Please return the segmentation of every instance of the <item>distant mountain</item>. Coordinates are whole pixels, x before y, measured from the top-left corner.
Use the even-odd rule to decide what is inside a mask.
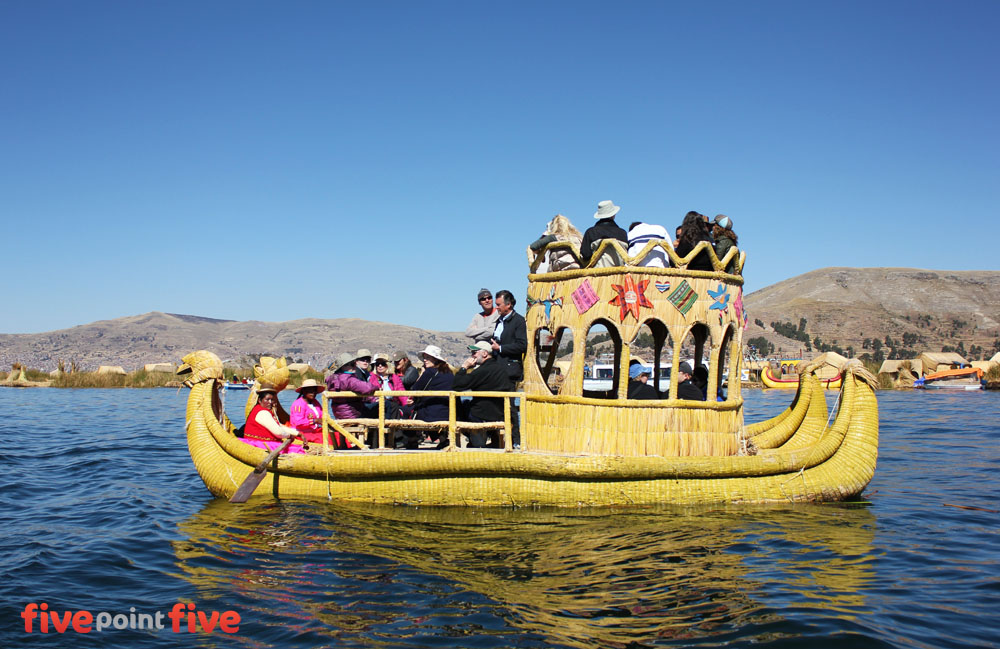
[[[824,344],[834,344],[842,348],[853,347],[856,355],[872,351],[870,342],[877,338],[884,357],[888,357],[892,348],[884,343],[887,335],[901,357],[909,357],[908,352],[938,351],[944,346],[962,346],[967,357],[974,346],[992,354],[1000,347],[1000,271],[942,271],[902,268],[835,268],[821,269],[788,279],[745,296],[744,301],[750,322],[743,340],[763,336],[786,353],[796,353],[806,347],[804,341],[789,337],[793,329],[799,338],[808,338],[813,349],[816,336]],[[801,319],[805,320],[803,332],[799,333]],[[791,330],[779,324],[790,323]],[[777,330],[771,323],[779,323]]]
[[[238,364],[246,357],[256,359],[263,354],[283,356],[291,361],[300,359],[318,369],[327,366],[338,353],[364,347],[376,352],[408,351],[414,355],[428,344],[438,345],[454,364],[466,354],[467,340],[461,332],[436,332],[400,325],[356,319],[305,319],[286,322],[237,321],[213,319],[198,316],[152,312],[146,314],[96,322],[67,329],[35,334],[0,334],[0,367],[6,369],[14,362],[21,362],[30,367],[53,370],[61,359],[68,366],[75,361],[82,370],[95,369],[100,365],[120,365],[128,369],[141,368],[145,363],[162,362],[179,363],[182,356],[197,349],[209,349],[225,361]]]
[[[878,339],[879,355],[889,357],[894,347],[899,356],[961,344],[967,358],[973,345],[988,355],[1000,349],[1000,271],[939,271],[899,268],[824,268],[779,282],[743,297],[750,321],[744,341],[761,336],[788,355],[806,349],[805,338],[815,350],[815,340],[845,350],[851,346],[855,355],[875,352],[869,343]],[[319,369],[327,366],[338,353],[365,347],[373,352],[406,350],[414,355],[428,344],[439,345],[454,364],[465,356],[467,340],[461,332],[437,332],[401,325],[355,319],[305,319],[286,322],[236,321],[155,312],[36,334],[0,334],[0,370],[17,361],[38,369],[54,370],[59,360],[77,363],[80,369],[95,369],[100,365],[119,365],[132,370],[153,362],[178,362],[183,355],[196,349],[209,349],[230,363],[239,364],[264,354],[284,356],[291,361],[300,359]]]

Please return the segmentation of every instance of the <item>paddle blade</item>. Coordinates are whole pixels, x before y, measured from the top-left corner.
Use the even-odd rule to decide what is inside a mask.
[[[266,467],[263,471],[252,471],[229,500],[230,503],[245,503],[253,493],[263,479],[267,472]]]

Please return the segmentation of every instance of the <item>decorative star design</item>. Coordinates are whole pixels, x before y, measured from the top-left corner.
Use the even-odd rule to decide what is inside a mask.
[[[710,296],[716,301],[710,306],[710,310],[713,309],[723,311],[727,309],[729,300],[729,295],[724,284],[719,284],[718,288],[714,291],[710,289],[707,291],[709,296]]]
[[[609,305],[616,305],[620,307],[620,319],[622,323],[629,312],[639,321],[640,316],[639,307],[653,308],[652,302],[644,294],[650,280],[641,280],[637,285],[632,275],[625,275],[623,285],[612,285],[612,289],[616,291],[617,295],[609,301]]]

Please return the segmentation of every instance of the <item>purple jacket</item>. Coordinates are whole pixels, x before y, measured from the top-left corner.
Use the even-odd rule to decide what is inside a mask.
[[[327,378],[326,382],[329,390],[336,392],[345,391],[351,391],[360,394],[370,394],[375,391],[375,386],[359,379],[349,373],[336,373]],[[359,418],[362,398],[330,398],[333,417],[337,419],[346,419]]]

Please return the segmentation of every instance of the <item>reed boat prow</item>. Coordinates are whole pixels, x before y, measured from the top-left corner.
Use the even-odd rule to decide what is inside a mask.
[[[832,421],[815,367],[802,371],[792,405],[779,416],[746,426],[739,382],[722,392],[722,370],[738,376],[742,359],[742,277],[722,271],[734,257],[741,272],[746,255],[711,258],[716,271],[690,271],[683,267],[698,251],[680,260],[669,246],[660,245],[674,267],[652,268],[636,265],[648,249],[631,259],[617,242],[607,243],[623,262],[620,266],[582,268],[530,274],[526,314],[528,341],[521,401],[520,448],[510,444],[510,421],[499,422],[505,441],[503,449],[461,448],[461,425],[455,418],[455,393],[448,394],[452,415],[447,423],[449,447],[446,451],[411,451],[384,448],[385,434],[394,423],[383,419],[366,422],[379,439],[378,448],[278,456],[254,497],[322,497],[344,501],[425,505],[586,506],[843,500],[858,496],[872,478],[877,457],[878,419],[873,377],[856,361],[845,363],[838,409]],[[267,453],[236,438],[234,426],[220,409],[221,363],[206,351],[184,358],[190,392],[187,417],[188,446],[198,472],[213,495],[228,498]],[[639,401],[625,398],[631,347],[643,325],[653,333],[655,368],[669,367],[676,378],[683,348],[695,347],[694,358],[710,358],[706,401],[678,399],[678,381],[673,381],[662,399]],[[616,374],[608,391],[584,390],[586,335],[596,323],[606,328],[613,343]],[[553,390],[548,382],[563,335],[574,343],[563,382]],[[380,401],[398,393],[375,393]],[[326,426],[341,425],[327,415]]]

